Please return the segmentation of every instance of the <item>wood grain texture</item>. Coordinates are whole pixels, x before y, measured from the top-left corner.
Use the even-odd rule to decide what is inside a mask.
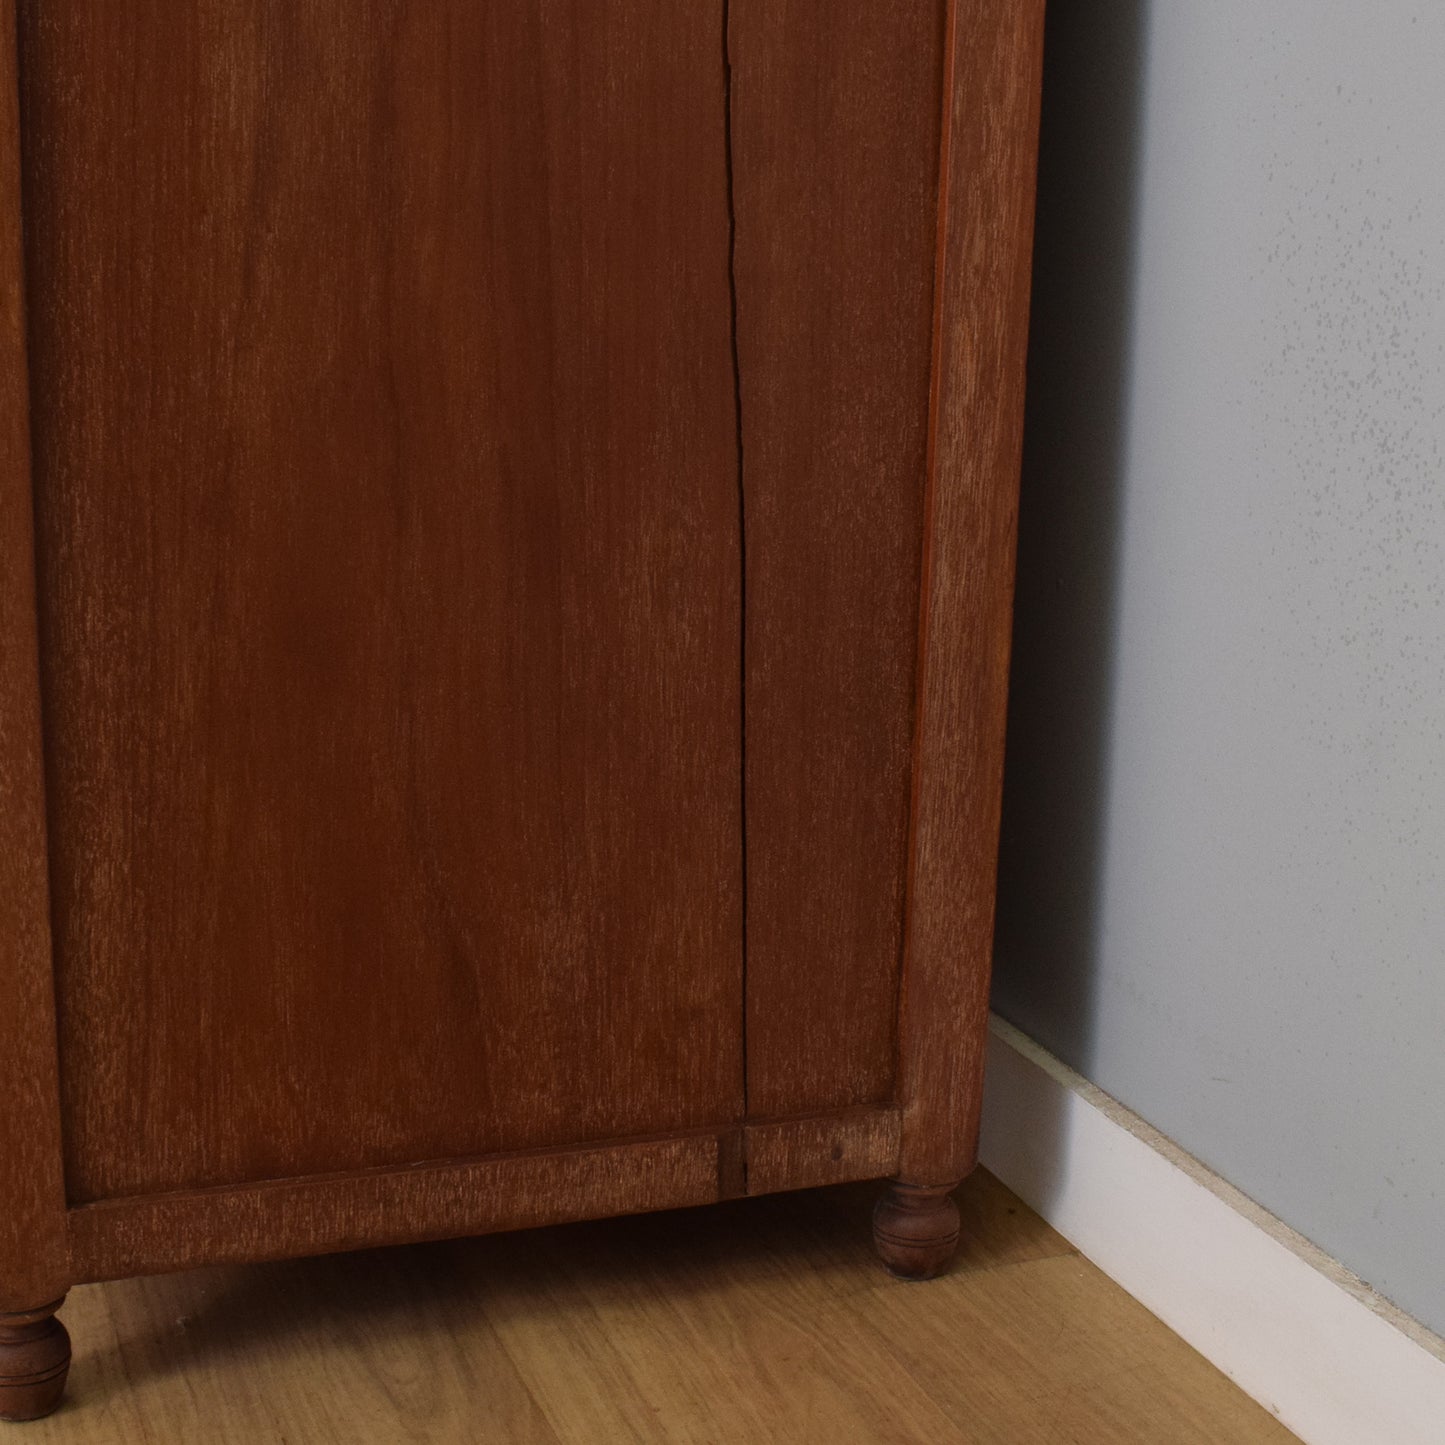
[[[0,1172],[0,1309],[31,1310],[70,1281],[527,1226],[897,1172],[893,1213],[942,1218],[942,1193],[974,1160],[991,930],[1026,314],[1042,4],[749,0],[657,7],[655,0],[198,4],[180,15],[21,3],[23,147],[8,119],[5,186],[26,196],[25,266],[13,210],[6,222],[0,547],[19,562],[0,582],[0,781],[20,802],[5,818],[1,1043],[18,1046],[20,1113],[0,1122],[0,1142],[35,1170]],[[862,1347],[829,1365],[851,1379],[883,1375]],[[517,1405],[518,1438],[573,1429]],[[69,1218],[61,1217],[56,1031]],[[744,796],[747,804],[747,980],[743,976]]]
[[[966,1228],[956,1268],[927,1287],[898,1283],[880,1272],[863,1227],[876,1186],[866,1185],[546,1231],[254,1267],[216,1269],[76,1289],[65,1310],[77,1349],[70,1403],[54,1418],[24,1428],[25,1445],[168,1445],[181,1440],[216,1445],[475,1445],[588,1445],[632,1440],[665,1445],[919,1445],[1286,1445],[1293,1437],[981,1170],[959,1192]]]
[[[63,1294],[69,1282],[66,1254],[48,881],[32,515],[25,282],[22,251],[21,167],[14,15],[12,0],[0,0],[0,1312],[30,1310]]]
[[[783,1189],[814,1189],[829,1183],[846,1183],[859,1179],[880,1179],[896,1170],[899,1157],[899,1112],[894,1108],[865,1107],[812,1118],[790,1118],[749,1125],[743,1131],[747,1163],[747,1193],[772,1194]]]
[[[256,1262],[419,1240],[522,1229],[559,1222],[708,1203],[718,1199],[718,1146],[714,1135],[700,1134],[684,1137],[307,1179],[292,1179],[93,1204],[71,1211],[69,1222],[74,1266],[79,1278],[101,1280],[214,1264]]]
[[[899,1031],[899,1100],[904,1108],[901,1179],[915,1185],[951,1185],[976,1163],[991,959],[1021,445],[1044,0],[950,0],[932,391],[907,911]]]
[[[721,2],[308,0],[133,7],[26,3],[21,5],[41,606],[68,1184],[73,1202],[731,1123],[742,1111],[738,494],[731,341]]]
[[[900,1111],[891,1107],[862,1107],[826,1116],[749,1124],[744,1130],[747,1193],[754,1195],[884,1177],[895,1171],[899,1157]]]
[[[886,1177],[898,1167],[900,1112],[892,1107],[863,1107],[820,1116],[762,1122],[717,1134],[704,1130],[666,1138],[613,1141],[599,1146],[512,1154],[119,1199],[78,1206],[68,1214],[69,1250],[75,1279],[90,1281],[222,1263],[237,1263],[532,1227],[536,1225],[713,1202],[726,1198]]]
[[[747,571],[745,660],[748,887],[748,1098],[754,1116],[818,1110],[889,1099],[893,1088],[926,437],[942,54],[942,6],[913,0],[731,0],[729,28],[737,303]]]

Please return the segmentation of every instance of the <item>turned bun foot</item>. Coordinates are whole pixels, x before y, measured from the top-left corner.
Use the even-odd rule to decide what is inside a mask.
[[[920,1186],[895,1182],[875,1206],[873,1221],[875,1247],[885,1266],[897,1277],[913,1280],[931,1279],[947,1268],[959,1240],[960,1214],[950,1194],[954,1186]]]
[[[62,1400],[71,1358],[69,1334],[53,1314],[63,1302],[59,1300],[34,1310],[20,1313],[0,1313],[0,1421],[22,1421],[40,1418],[53,1412]]]

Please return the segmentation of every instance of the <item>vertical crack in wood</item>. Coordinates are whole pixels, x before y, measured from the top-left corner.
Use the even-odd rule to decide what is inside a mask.
[[[748,967],[747,736],[747,591],[746,508],[742,389],[738,331],[737,230],[733,143],[733,75],[731,45],[731,0],[721,0],[725,167],[728,219],[728,273],[731,316],[731,341],[737,456],[739,578],[739,725],[742,951],[742,1075],[743,1117],[748,1116]],[[744,1148],[742,1162],[743,1189],[746,1193],[747,1162]]]

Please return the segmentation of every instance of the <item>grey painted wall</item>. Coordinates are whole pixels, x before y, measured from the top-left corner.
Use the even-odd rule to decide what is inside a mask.
[[[999,1011],[1436,1330],[1445,1328],[1445,263],[1445,6],[1401,0],[1058,0],[1050,24],[996,991]]]

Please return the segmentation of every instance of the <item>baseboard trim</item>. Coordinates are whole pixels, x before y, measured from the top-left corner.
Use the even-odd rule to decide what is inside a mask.
[[[1445,1420],[1445,1344],[1298,1235],[997,1016],[991,1025],[980,1161],[1085,1255],[1310,1445],[1440,1445]]]

